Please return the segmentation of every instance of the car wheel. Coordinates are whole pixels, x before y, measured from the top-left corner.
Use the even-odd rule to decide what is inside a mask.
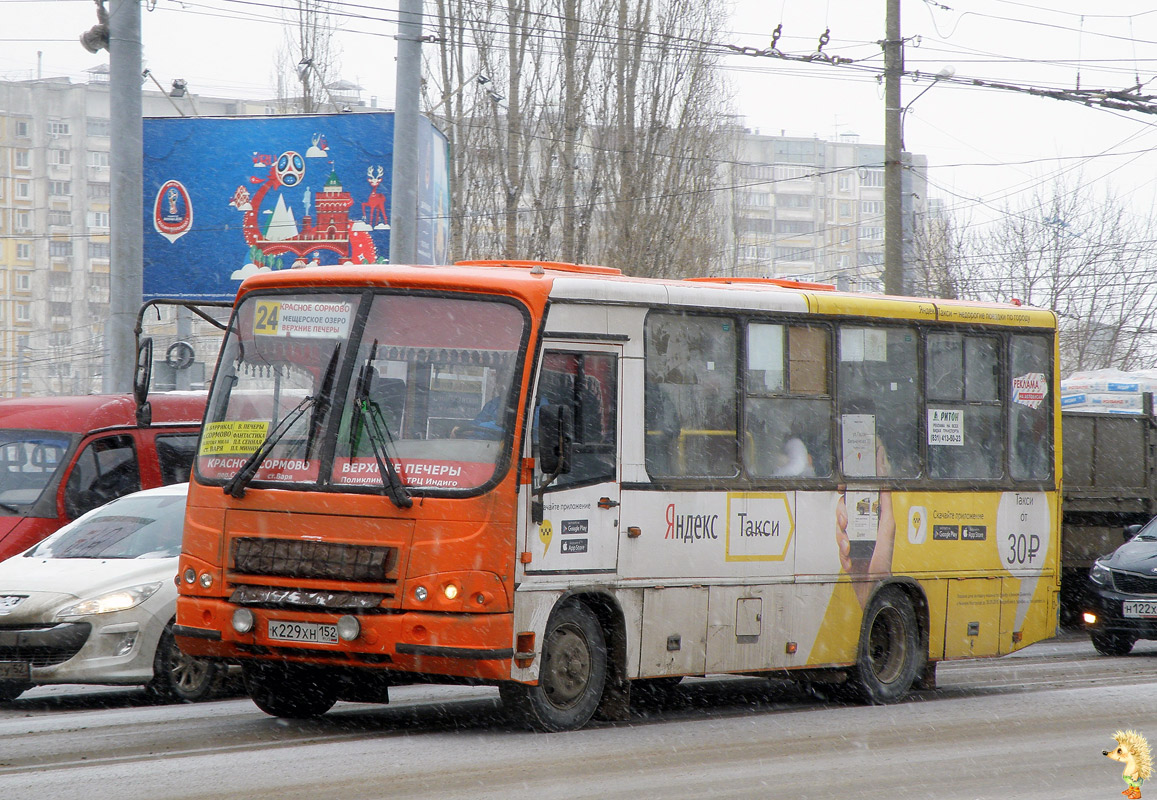
[[[16,699],[31,687],[27,684],[17,683],[9,681],[0,681],[0,702],[9,702]]]
[[[579,729],[591,719],[601,701],[607,675],[607,652],[602,628],[594,614],[583,603],[569,602],[557,608],[549,619],[543,642],[538,684],[533,686],[510,682],[499,686],[504,705],[532,728],[541,731],[559,731]]]
[[[145,689],[158,700],[170,702],[198,702],[214,696],[220,689],[225,672],[221,664],[189,655],[178,649],[169,624],[160,638],[154,660],[154,677]]]
[[[920,638],[917,618],[911,602],[904,591],[896,587],[885,587],[874,596],[865,610],[857,661],[849,676],[849,688],[857,699],[873,704],[884,704],[898,701],[904,697],[912,686],[925,659],[920,650]]]
[[[243,666],[244,686],[254,703],[263,711],[272,716],[293,719],[305,719],[322,716],[337,702],[338,687],[334,678],[324,670],[301,665],[264,663],[253,663]]]
[[[1096,651],[1100,654],[1106,656],[1122,656],[1130,653],[1136,640],[1127,634],[1117,633],[1097,633],[1091,633],[1091,641]]]

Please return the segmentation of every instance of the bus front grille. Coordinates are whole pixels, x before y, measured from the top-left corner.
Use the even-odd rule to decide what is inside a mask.
[[[391,574],[397,564],[397,549],[392,547],[325,542],[311,540],[245,537],[234,539],[232,545],[233,568],[239,573],[302,579],[333,580],[380,583],[393,581]]]

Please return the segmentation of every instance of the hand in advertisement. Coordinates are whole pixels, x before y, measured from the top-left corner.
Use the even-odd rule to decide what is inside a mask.
[[[870,556],[864,557],[853,553],[852,543],[848,533],[849,523],[846,486],[840,485],[835,511],[836,525],[836,540],[841,569],[852,579],[854,591],[862,607],[872,592],[872,583],[891,574],[896,527],[890,489],[878,491],[877,529],[875,541],[872,547]],[[886,452],[881,445],[876,451],[877,475],[884,476],[890,473],[890,463]]]

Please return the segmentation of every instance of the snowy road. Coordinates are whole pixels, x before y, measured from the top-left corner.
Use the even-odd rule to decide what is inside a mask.
[[[391,706],[340,704],[320,721],[286,722],[268,718],[243,697],[196,705],[148,706],[136,691],[68,688],[37,689],[0,709],[0,797],[4,800],[118,800],[200,798],[248,800],[306,800],[374,798],[558,798],[964,798],[1115,798],[1124,787],[1118,765],[1101,756],[1116,728],[1136,727],[1157,741],[1157,644],[1141,643],[1133,656],[1113,659],[1096,656],[1085,639],[1041,643],[1008,659],[941,666],[938,690],[917,693],[908,703],[883,707],[846,706],[817,700],[783,684],[751,679],[686,681],[670,706],[637,708],[629,722],[596,725],[573,734],[531,734],[503,721],[494,689],[411,687],[394,689]]]

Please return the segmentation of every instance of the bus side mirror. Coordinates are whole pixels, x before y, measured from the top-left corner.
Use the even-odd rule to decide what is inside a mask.
[[[539,410],[539,467],[542,473],[552,479],[560,474],[564,474],[570,472],[573,449],[573,409],[567,406],[557,405],[546,405]]]
[[[147,427],[151,424],[151,408],[147,400],[151,380],[153,345],[153,341],[150,337],[139,343],[137,351],[136,364],[133,379],[133,393],[136,406],[136,415],[138,426]]]
[[[1123,530],[1123,537],[1125,541],[1129,541],[1138,534],[1143,527],[1143,524],[1130,524],[1132,525],[1125,526]]]

